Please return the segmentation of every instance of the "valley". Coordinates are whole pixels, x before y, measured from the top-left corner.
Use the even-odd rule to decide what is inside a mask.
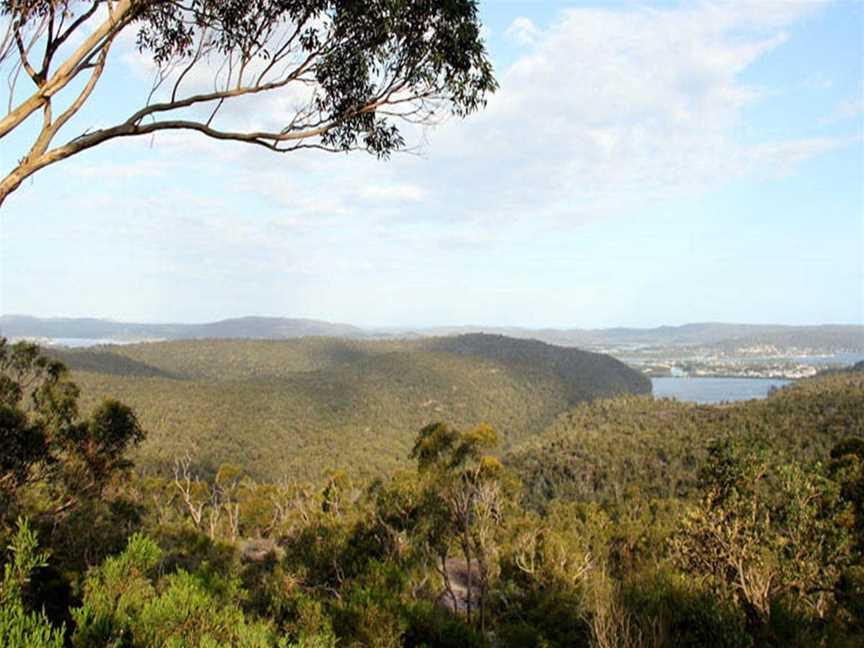
[[[862,648],[864,639],[864,3],[791,0],[500,1],[484,0],[0,0],[0,143],[0,599],[0,648]]]
[[[376,475],[405,464],[415,431],[430,422],[443,421],[465,426],[484,420],[500,432],[503,448],[540,432],[557,416],[579,402],[621,394],[650,394],[650,379],[608,356],[531,341],[479,334],[405,341],[362,341],[328,338],[307,338],[291,340],[193,340],[73,349],[54,349],[51,353],[71,367],[73,379],[80,385],[85,410],[110,395],[133,405],[150,436],[133,455],[141,470],[169,473],[176,459],[190,453],[203,473],[213,474],[222,463],[236,463],[258,478],[318,478],[325,470],[344,469],[356,475]]]

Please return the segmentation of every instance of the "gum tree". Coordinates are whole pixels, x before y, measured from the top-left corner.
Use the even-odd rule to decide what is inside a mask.
[[[13,166],[0,181],[0,203],[26,179],[43,168],[112,139],[150,135],[163,131],[190,131],[217,140],[247,143],[281,153],[310,149],[339,152],[361,149],[382,158],[406,146],[400,127],[407,122],[427,124],[446,114],[466,115],[480,108],[496,85],[483,43],[475,0],[186,0],[0,0],[0,70],[6,74],[5,114],[0,113],[0,145],[5,151],[26,141]],[[64,132],[82,108],[99,98],[94,92],[108,69],[123,64],[118,55],[119,42],[135,43],[136,55],[153,67],[153,85],[142,89],[140,107],[110,123],[69,137]],[[278,98],[279,110],[267,98]]]
[[[485,632],[488,597],[491,583],[498,572],[497,530],[500,526],[505,503],[501,485],[503,467],[497,458],[484,454],[494,449],[498,442],[497,432],[486,424],[480,424],[464,432],[439,422],[430,424],[420,430],[410,456],[417,461],[419,475],[424,482],[423,513],[426,541],[439,563],[438,568],[455,609],[460,608],[451,580],[448,558],[451,544],[457,544],[465,561],[465,610],[469,624],[476,619],[481,632]],[[478,582],[472,583],[475,570]]]
[[[60,514],[78,505],[83,498],[100,496],[111,476],[131,465],[125,457],[126,452],[144,439],[145,434],[132,410],[116,400],[105,400],[86,417],[80,416],[78,408],[79,389],[68,378],[67,367],[43,354],[36,345],[20,342],[11,345],[0,337],[0,473],[0,529],[4,526],[8,512],[27,487],[34,484],[48,485],[55,489],[52,514]]]

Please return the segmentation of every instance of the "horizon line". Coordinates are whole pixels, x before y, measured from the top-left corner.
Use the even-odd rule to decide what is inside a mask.
[[[864,328],[864,319],[860,322],[827,322],[800,324],[793,324],[773,322],[748,322],[715,320],[689,321],[680,324],[632,325],[621,324],[589,327],[574,325],[555,325],[533,326],[517,324],[482,324],[472,323],[450,324],[360,324],[317,317],[276,315],[246,315],[199,321],[137,321],[95,316],[72,316],[62,315],[40,316],[18,313],[0,313],[0,318],[24,318],[45,321],[67,320],[78,321],[88,320],[123,325],[168,326],[199,326],[244,320],[275,320],[302,321],[349,327],[366,330],[415,330],[490,328],[497,329],[513,329],[531,331],[602,331],[618,329],[653,330],[665,328],[681,328],[689,326],[709,326],[714,325],[729,326],[775,327],[798,328],[846,327]]]

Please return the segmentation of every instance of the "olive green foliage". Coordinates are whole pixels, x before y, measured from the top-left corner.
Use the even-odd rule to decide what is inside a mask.
[[[484,423],[464,432],[456,430],[443,423],[426,425],[420,432],[410,455],[418,461],[418,470],[423,478],[421,514],[423,520],[418,529],[443,578],[449,607],[458,611],[463,604],[468,622],[476,615],[481,633],[485,631],[489,592],[500,571],[495,535],[504,513],[505,499],[501,484],[502,466],[496,458],[484,454],[497,446],[497,432]],[[458,596],[453,581],[454,571],[464,575],[464,596]],[[465,566],[450,560],[450,547],[455,543],[459,548]]]
[[[43,611],[36,612],[25,609],[24,595],[33,571],[47,565],[48,552],[39,551],[36,534],[25,519],[18,520],[17,531],[8,549],[7,561],[4,566],[2,581],[0,585],[0,646],[18,646],[30,648],[61,648],[63,644],[63,629],[52,627]]]
[[[698,468],[706,458],[707,441],[719,437],[747,435],[770,447],[772,453],[809,462],[826,460],[833,446],[846,437],[864,438],[864,409],[861,405],[864,388],[864,373],[841,372],[801,381],[775,392],[768,399],[717,406],[703,406],[666,400],[632,397],[592,401],[562,415],[541,434],[523,441],[505,457],[505,463],[521,474],[525,482],[527,503],[535,508],[554,498],[619,502],[637,493],[646,496],[667,498],[691,495],[698,484]]]
[[[585,398],[650,391],[648,380],[611,357],[498,336],[472,335],[438,341],[361,342],[321,337],[279,341],[201,340],[144,344],[65,352],[58,355],[73,368],[75,380],[81,385],[86,408],[109,396],[133,405],[150,437],[132,456],[141,469],[170,473],[175,458],[192,449],[198,470],[212,474],[224,462],[239,464],[254,478],[276,480],[284,477],[318,479],[329,469],[344,469],[356,476],[379,476],[406,463],[416,429],[440,419],[464,428],[485,420],[501,434],[502,449],[539,432],[557,416]]]
[[[42,355],[36,345],[21,343],[9,346],[4,338],[0,338],[0,442],[4,451],[0,457],[0,490],[10,493],[28,482],[36,468],[52,462],[54,452],[59,450],[60,443],[52,443],[53,438],[61,436],[71,425],[77,412],[75,406],[77,391],[74,385],[64,380],[65,366]]]
[[[838,515],[843,505],[838,484],[823,474],[819,467],[805,468],[796,463],[784,464],[773,461],[754,439],[724,440],[711,444],[702,472],[702,499],[687,512],[681,530],[671,539],[674,558],[686,571],[697,574],[722,598],[735,600],[742,608],[752,629],[758,633],[770,622],[774,606],[789,603],[795,613],[823,620],[836,608],[835,587],[843,570],[853,559],[849,534],[838,522]]]
[[[0,337],[0,437],[4,450],[0,466],[0,488],[7,490],[19,488],[49,473],[70,478],[74,472],[80,487],[101,485],[113,470],[128,466],[123,456],[126,450],[144,440],[144,434],[132,409],[113,399],[104,399],[87,418],[80,418],[78,408],[79,388],[68,379],[65,365],[41,353],[38,347],[27,343],[8,344]]]
[[[43,513],[49,513],[34,500],[54,500],[54,515],[80,506],[98,496],[108,485],[111,478],[131,465],[125,456],[126,451],[143,441],[145,435],[133,411],[125,405],[113,399],[104,399],[94,406],[89,416],[80,417],[78,404],[79,388],[69,380],[64,364],[45,356],[34,344],[20,343],[11,345],[0,337],[0,446],[3,450],[0,460],[0,528],[9,527],[15,511],[27,511],[35,505]]]
[[[298,472],[277,480],[258,480],[246,464],[224,462],[205,471],[191,446],[175,456],[165,472],[113,469],[101,486],[76,499],[70,512],[58,512],[44,493],[75,493],[49,469],[31,472],[14,502],[34,518],[9,531],[10,552],[5,553],[0,630],[38,646],[221,646],[333,648],[340,647],[652,647],[859,646],[864,640],[864,433],[864,384],[860,373],[838,372],[801,382],[760,402],[704,407],[630,396],[584,403],[556,419],[545,432],[501,455],[499,429],[486,423],[463,425],[430,420],[410,434],[401,468],[368,476],[336,466],[312,480]],[[112,443],[112,421],[132,416],[124,406],[109,403],[84,421],[93,456],[119,467],[127,454]],[[168,371],[195,360],[178,356]],[[29,421],[37,421],[35,412],[17,409]],[[346,449],[349,462],[364,456]]]
[[[16,520],[24,515],[52,550],[51,565],[37,568],[26,591],[33,599],[41,601],[48,616],[55,625],[68,624],[71,583],[63,575],[64,571],[79,572],[121,546],[129,527],[138,523],[140,508],[126,496],[121,484],[132,466],[125,454],[145,437],[132,409],[115,400],[108,399],[96,404],[89,416],[79,415],[77,386],[69,380],[65,367],[42,353],[35,345],[24,343],[9,345],[0,337],[0,507],[0,541],[4,544],[15,535]]]
[[[840,485],[841,499],[845,506],[838,517],[839,525],[849,534],[854,555],[860,556],[864,555],[864,438],[849,438],[838,444],[832,449],[829,471],[833,479]],[[842,574],[836,594],[850,616],[850,621],[859,632],[864,633],[864,561],[859,560],[848,565]],[[855,365],[859,372],[864,365]]]
[[[243,612],[234,601],[239,597],[239,583],[212,573],[194,574],[181,570],[157,578],[156,569],[164,555],[155,541],[137,533],[130,538],[126,550],[118,556],[110,558],[88,575],[84,585],[83,605],[73,612],[76,628],[72,643],[83,648],[122,645],[138,647],[190,647],[231,646],[261,648],[286,644],[278,641],[267,623],[247,621]]]

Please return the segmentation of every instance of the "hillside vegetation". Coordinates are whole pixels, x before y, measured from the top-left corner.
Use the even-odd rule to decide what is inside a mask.
[[[498,333],[518,338],[532,338],[556,345],[594,348],[623,347],[687,348],[706,347],[729,351],[742,347],[757,345],[772,345],[782,348],[819,349],[826,352],[853,351],[864,351],[864,325],[828,325],[806,326],[740,324],[720,323],[691,323],[678,326],[661,326],[653,328],[561,329],[540,329],[481,327],[446,327],[424,331],[428,334],[446,335],[477,332]]]
[[[589,398],[650,392],[650,380],[611,357],[501,336],[467,335],[454,338],[395,342],[364,342],[326,338],[307,338],[283,341],[205,340],[154,343],[53,352],[73,369],[74,380],[81,386],[85,409],[111,394],[134,407],[150,437],[133,455],[142,469],[168,470],[177,458],[192,453],[201,471],[212,473],[223,462],[239,464],[256,478],[318,478],[324,470],[343,468],[354,474],[376,475],[405,462],[415,431],[431,421],[446,420],[462,426],[485,420],[500,432],[503,448],[540,432],[563,411]]]
[[[143,474],[126,460],[154,443],[132,409],[113,399],[85,409],[62,366],[27,344],[10,346],[0,343],[0,546],[0,646],[103,648],[221,648],[653,648],[862,646],[864,637],[864,372],[833,371],[774,393],[764,402],[699,407],[629,395],[576,404],[538,435],[512,438],[503,456],[498,432],[484,423],[458,427],[437,420],[409,433],[400,468],[367,479],[338,469],[312,479],[254,479],[251,469],[225,464],[205,475],[196,465],[203,442],[169,474]],[[105,361],[113,373],[80,372],[76,375],[175,404],[169,415],[218,422],[235,407],[266,408],[268,400],[247,403],[254,385],[308,390],[304,398],[334,403],[333,366],[343,367],[347,386],[360,390],[361,377],[408,399],[417,385],[429,390],[452,374],[466,391],[474,383],[498,386],[557,385],[562,402],[572,395],[561,373],[580,359],[555,358],[544,347],[499,348],[512,340],[467,339],[416,345],[335,345],[321,339],[291,348],[245,343],[226,353],[208,343],[81,352],[77,359],[92,369]],[[371,435],[358,441],[328,436],[338,446],[329,467],[352,466],[374,455]],[[502,398],[476,386],[470,397],[502,407]],[[251,377],[243,377],[264,348],[271,358]],[[300,452],[313,467],[326,468],[326,457]],[[598,376],[616,367],[597,357]],[[261,431],[249,425],[246,438],[257,439]],[[200,409],[182,410],[184,398]],[[117,377],[123,367],[138,375]]]
[[[699,466],[704,462],[707,441],[720,438],[754,438],[788,459],[811,461],[824,459],[835,444],[849,435],[864,438],[864,372],[853,370],[827,372],[817,378],[799,381],[772,393],[768,398],[717,406],[706,406],[672,400],[630,396],[586,403],[558,417],[543,433],[525,441],[505,456],[505,462],[522,477],[528,504],[537,508],[554,499],[611,502],[621,502],[639,492],[644,496],[668,498],[687,496],[697,487]]]

